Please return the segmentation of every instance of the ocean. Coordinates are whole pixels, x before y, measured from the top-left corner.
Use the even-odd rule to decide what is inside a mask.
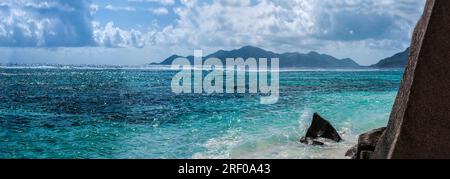
[[[255,159],[304,159],[343,158],[347,149],[356,144],[358,134],[379,127],[386,126],[404,70],[314,70],[296,69],[288,70],[280,72],[280,99],[278,103],[271,105],[260,104],[260,96],[253,94],[187,94],[177,95],[171,92],[171,81],[176,72],[161,68],[108,68],[38,67],[0,67],[0,158],[39,158],[76,159],[80,158],[121,159],[135,158],[158,159],[212,158]],[[299,139],[305,134],[314,112],[321,114],[335,126],[344,139],[342,143],[328,143],[324,146],[308,146],[300,143]]]

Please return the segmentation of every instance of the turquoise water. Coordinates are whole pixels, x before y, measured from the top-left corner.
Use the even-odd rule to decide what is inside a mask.
[[[399,70],[383,71],[314,71],[303,70],[285,71],[280,74],[280,101],[274,105],[260,105],[258,95],[235,94],[217,95],[176,95],[171,92],[170,83],[175,71],[148,69],[94,69],[52,68],[0,68],[0,158],[295,158],[344,158],[345,151],[356,142],[357,134],[378,127],[386,125],[403,72]],[[305,133],[314,112],[318,112],[334,124],[345,140],[341,143],[318,147],[305,146],[297,141]]]

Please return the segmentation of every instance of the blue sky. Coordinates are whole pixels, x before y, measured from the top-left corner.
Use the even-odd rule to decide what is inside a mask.
[[[160,61],[173,54],[185,55],[192,54],[195,49],[202,49],[207,53],[222,49],[228,50],[248,45],[256,46],[277,52],[303,52],[316,51],[329,54],[341,58],[349,57],[364,65],[376,63],[380,59],[401,51],[408,47],[412,31],[423,10],[424,0],[252,0],[76,0],[0,0],[0,63],[39,63],[136,65]]]

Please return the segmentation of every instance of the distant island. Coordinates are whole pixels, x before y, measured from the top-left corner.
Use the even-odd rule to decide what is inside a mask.
[[[404,51],[400,53],[398,53],[391,57],[386,58],[382,60],[378,63],[370,66],[372,68],[405,68],[407,64],[409,52],[409,48]]]
[[[306,54],[296,52],[284,53],[280,54],[265,50],[257,47],[250,46],[246,46],[239,49],[229,51],[221,50],[209,55],[205,56],[204,59],[212,58],[216,58],[220,59],[224,63],[227,58],[236,58],[241,57],[245,59],[253,57],[254,58],[280,58],[280,68],[322,68],[326,69],[337,68],[351,69],[360,68],[404,68],[406,65],[409,48],[405,51],[388,58],[382,60],[378,63],[370,66],[362,66],[357,63],[353,60],[349,58],[339,59],[327,54],[321,54],[313,51]],[[195,57],[191,56],[185,56],[173,55],[159,63],[153,63],[150,65],[171,65],[174,60],[178,58],[186,58],[193,63]]]
[[[205,56],[204,59],[213,58],[211,57],[217,58],[225,62],[226,58],[236,58],[241,57],[245,59],[253,57],[254,58],[280,58],[280,68],[360,68],[361,66],[353,60],[348,58],[344,59],[338,59],[332,56],[324,54],[320,54],[316,52],[311,52],[307,54],[298,53],[298,52],[280,54],[269,51],[259,48],[251,46],[246,46],[239,49],[235,50],[228,51],[220,50],[212,54]],[[174,60],[178,58],[186,58],[192,63],[195,57],[191,56],[183,57],[178,55],[174,55],[159,63],[154,63],[151,65],[171,65]]]

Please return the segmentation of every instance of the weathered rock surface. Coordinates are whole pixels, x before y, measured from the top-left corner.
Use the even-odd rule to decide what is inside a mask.
[[[331,124],[331,123],[320,116],[319,114],[315,113],[313,117],[311,125],[308,130],[305,137],[304,137],[299,141],[305,144],[314,145],[324,145],[324,143],[316,139],[322,138],[331,140],[336,142],[340,142],[342,139],[336,130]]]
[[[386,132],[381,138],[374,152],[369,158],[376,159],[450,159],[450,32],[450,1],[444,0],[427,0],[423,16],[417,25],[413,35],[413,41],[410,49],[409,60],[404,76],[390,119]]]
[[[379,140],[385,131],[386,129],[385,127],[383,128],[376,129],[360,135],[358,140],[358,144],[349,150],[346,154],[347,157],[351,157],[353,159],[369,159],[369,157],[375,150],[377,144]]]
[[[352,159],[356,159],[356,158],[358,151],[358,145],[356,145],[354,146],[347,151],[345,155],[347,157],[351,157]]]

